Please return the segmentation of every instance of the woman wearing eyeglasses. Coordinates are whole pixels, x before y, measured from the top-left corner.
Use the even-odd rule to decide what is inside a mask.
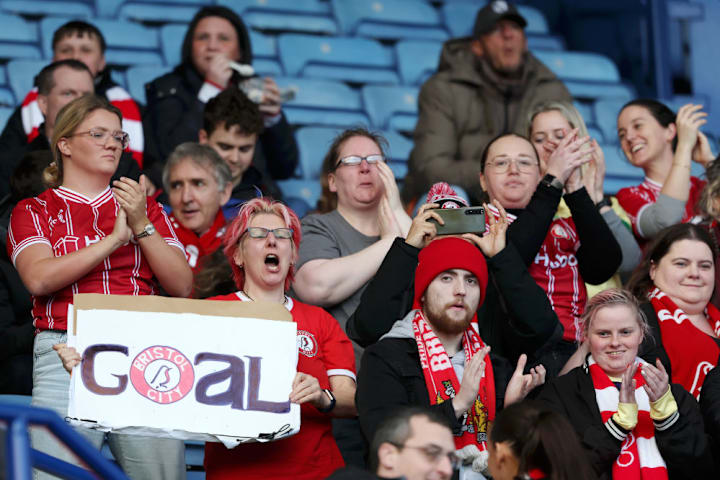
[[[146,198],[143,183],[122,177],[108,186],[117,167],[120,155],[128,140],[127,134],[121,131],[121,115],[119,110],[100,97],[89,95],[73,100],[58,113],[52,138],[54,162],[44,171],[44,179],[51,188],[36,197],[21,201],[13,210],[8,235],[8,252],[25,285],[32,295],[34,323],[37,330],[34,347],[33,384],[33,405],[54,409],[63,417],[67,414],[69,378],[52,347],[66,341],[67,309],[75,293],[150,295],[158,292],[158,284],[168,295],[183,297],[189,295],[192,284],[192,273],[185,259],[184,252],[167,218],[157,203]],[[123,435],[111,435],[110,443],[118,461],[132,478],[184,478],[182,444],[172,440],[132,438],[132,442],[123,442]],[[32,431],[33,447],[73,462],[50,435]],[[86,436],[99,447],[102,442],[102,432],[85,430]]]
[[[224,241],[224,251],[232,266],[234,279],[239,291],[229,295],[214,297],[209,300],[248,301],[259,300],[281,304],[290,311],[298,329],[298,365],[289,400],[301,405],[301,431],[294,436],[269,443],[246,443],[230,450],[218,443],[207,443],[205,450],[205,467],[208,480],[244,478],[261,480],[278,479],[311,480],[325,478],[344,464],[331,430],[331,417],[355,417],[355,364],[351,343],[334,318],[321,308],[305,304],[285,295],[293,279],[298,246],[301,238],[300,223],[294,212],[281,203],[258,197],[245,203],[227,231]]]
[[[306,216],[302,222],[304,242],[300,247],[296,281],[292,289],[302,301],[325,308],[339,323],[344,330],[350,316],[358,306],[364,288],[376,272],[395,238],[407,234],[412,221],[402,208],[399,192],[393,173],[386,164],[383,148],[387,146],[386,139],[363,128],[344,130],[333,141],[323,161],[321,179],[323,190],[318,206],[319,213]],[[357,420],[334,421],[334,433],[346,461],[357,466],[364,466],[363,450],[364,445]],[[362,349],[354,343],[356,362],[360,360]]]
[[[589,159],[583,147],[590,139],[586,137],[579,137],[574,129],[558,145],[548,158],[544,177],[536,150],[526,138],[513,134],[502,135],[489,143],[481,158],[480,184],[490,200],[497,200],[508,211],[508,239],[515,245],[528,268],[529,273],[546,293],[563,327],[562,341],[554,343],[538,354],[540,362],[547,368],[549,377],[555,376],[576,349],[577,326],[587,300],[587,294],[584,282],[595,284],[604,282],[613,276],[622,259],[621,249],[582,183],[578,168]],[[562,195],[572,214],[570,218],[553,218]],[[489,204],[488,213],[500,218],[498,210]]]

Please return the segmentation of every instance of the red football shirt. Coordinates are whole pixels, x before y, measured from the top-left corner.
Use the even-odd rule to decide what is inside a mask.
[[[263,480],[274,479],[313,480],[325,478],[345,464],[332,434],[330,415],[319,412],[313,405],[306,403],[301,406],[301,427],[299,433],[291,437],[268,443],[246,443],[230,449],[219,443],[205,443],[205,467],[207,480],[236,479],[254,479]],[[297,336],[299,353],[297,370],[311,375],[318,379],[321,388],[329,388],[329,376],[344,375],[355,379],[355,364],[352,344],[335,319],[322,308],[305,304],[287,297],[285,307],[290,311],[297,326]],[[232,294],[210,298],[209,300],[246,301],[251,300],[240,291]]]
[[[95,198],[90,199],[65,187],[49,189],[36,197],[23,200],[13,209],[9,228],[7,245],[8,253],[14,265],[18,255],[28,246],[41,243],[49,246],[56,257],[68,254],[97,242],[112,232],[119,207],[109,187]],[[51,295],[43,296],[33,296],[33,308],[34,324],[38,330],[67,330],[67,308],[75,293],[91,293],[137,295],[150,295],[156,292],[153,274],[138,245],[133,238],[129,243],[119,248],[82,278]],[[169,220],[158,203],[148,197],[147,202],[147,216],[168,244],[184,251],[173,230]]]

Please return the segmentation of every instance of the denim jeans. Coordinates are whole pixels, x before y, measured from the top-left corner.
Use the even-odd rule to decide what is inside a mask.
[[[177,480],[184,480],[186,476],[183,441],[164,438],[109,433],[107,437],[110,448],[114,456],[127,475],[134,480],[156,480],[160,479]],[[53,410],[63,418],[67,417],[70,375],[66,372],[58,355],[53,349],[53,345],[66,342],[67,336],[65,332],[55,331],[42,331],[35,338],[33,357],[33,392],[32,405]],[[78,459],[50,434],[45,428],[32,428],[31,433],[31,441],[34,448],[77,465],[81,465]],[[79,427],[75,429],[92,444],[100,450],[105,437],[104,432]],[[34,469],[34,479],[53,479],[59,478]]]

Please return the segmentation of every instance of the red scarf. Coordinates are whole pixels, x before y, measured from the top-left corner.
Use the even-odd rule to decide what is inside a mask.
[[[184,246],[186,258],[194,273],[196,273],[197,267],[201,264],[200,259],[205,256],[213,252],[221,245],[223,236],[225,231],[225,219],[221,209],[219,209],[213,223],[205,234],[199,236],[192,231],[182,226],[173,214],[169,216],[176,234],[179,240]]]
[[[672,382],[680,384],[697,399],[707,373],[716,365],[720,352],[720,348],[714,339],[694,326],[686,314],[675,303],[672,299],[658,288],[654,288],[649,295],[650,301],[657,315],[663,345],[669,357],[672,368]],[[713,305],[708,303],[705,315],[710,326],[716,335],[720,336],[720,311]]]
[[[417,344],[422,368],[431,404],[435,405],[452,399],[460,389],[460,385],[448,355],[419,308],[413,317],[413,328]],[[477,398],[472,408],[463,416],[461,434],[455,437],[455,445],[458,450],[468,445],[475,444],[480,451],[486,450],[488,424],[495,419],[495,398],[494,377],[489,355],[485,361],[485,373],[481,381]],[[485,345],[472,326],[467,328],[463,335],[462,343],[467,362]]]
[[[649,398],[643,386],[645,383],[639,367],[634,376],[636,383],[635,397],[638,407],[638,421],[635,427],[624,440],[617,460],[613,463],[612,476],[613,480],[667,480],[668,476],[666,465],[657,447],[654,435],[655,431],[654,424],[650,416]],[[619,401],[619,390],[602,369],[595,362],[593,358],[588,356],[588,367],[595,390],[596,398],[603,422],[607,422],[617,410]]]

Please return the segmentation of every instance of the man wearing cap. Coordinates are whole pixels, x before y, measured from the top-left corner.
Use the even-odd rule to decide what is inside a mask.
[[[526,357],[522,355],[512,376],[510,364],[499,356],[488,357],[490,349],[479,336],[476,325],[476,310],[483,301],[488,283],[488,273],[485,258],[475,245],[465,238],[448,237],[434,240],[420,252],[415,275],[413,309],[388,332],[379,342],[365,350],[359,375],[356,399],[361,427],[366,438],[372,438],[379,424],[397,409],[412,405],[427,406],[445,417],[452,426],[457,456],[462,459],[461,478],[482,478],[479,474],[487,469],[486,445],[488,426],[501,406],[519,401],[535,386],[544,382],[545,371],[542,366],[531,369],[529,374],[523,375]]]
[[[503,0],[494,0],[478,11],[472,37],[448,40],[443,47],[438,70],[422,87],[418,99],[419,117],[414,133],[414,147],[409,160],[409,169],[402,198],[407,202],[413,201],[435,182],[442,180],[463,187],[469,194],[474,205],[480,197],[481,191],[476,179],[480,169],[480,156],[487,142],[500,133],[511,132],[523,135],[528,112],[539,101],[559,100],[572,101],[571,96],[561,81],[527,49],[527,40],[524,29],[527,24],[514,5]]]

